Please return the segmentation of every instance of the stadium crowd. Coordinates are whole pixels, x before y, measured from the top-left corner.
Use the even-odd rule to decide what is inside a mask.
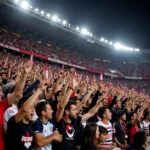
[[[63,50],[59,48],[55,47],[54,47],[49,44],[45,44],[40,41],[33,40],[31,37],[26,37],[12,32],[6,31],[8,30],[1,29],[0,32],[0,42],[6,44],[19,48],[26,50],[32,51],[39,54],[67,62],[81,66],[86,67],[88,66],[90,68],[105,72],[112,73],[108,70],[110,69],[114,69],[119,71],[122,75],[127,76],[128,76],[149,77],[150,75],[149,62],[143,62],[139,63],[135,62],[130,63],[126,62],[110,62],[96,61],[92,58],[90,58],[86,53],[84,56],[79,53],[71,52],[73,51]]]
[[[0,150],[15,150],[52,150],[98,150],[120,150],[141,150],[150,149],[149,145],[150,141],[149,123],[150,119],[150,97],[144,90],[136,90],[135,86],[142,85],[138,83],[120,81],[114,82],[118,80],[108,79],[99,82],[99,77],[94,76],[90,73],[78,71],[73,68],[69,68],[55,64],[48,64],[42,60],[30,59],[26,56],[12,53],[2,48],[0,51]],[[8,41],[3,38],[0,41],[9,44],[12,42],[13,46],[16,42],[18,40],[11,36],[6,35]],[[143,83],[144,86],[147,83]]]

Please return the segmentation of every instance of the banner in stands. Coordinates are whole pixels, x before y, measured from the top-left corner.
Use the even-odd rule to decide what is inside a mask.
[[[49,61],[65,65],[76,68],[88,71],[99,74],[105,74],[103,75],[112,77],[122,79],[139,80],[150,80],[150,77],[137,77],[123,76],[113,75],[115,74],[101,72],[97,70],[95,70],[91,68],[87,68],[80,66],[76,65],[66,62],[52,58],[45,56],[40,55],[36,53],[33,53],[33,56],[36,57],[46,60],[50,60]],[[30,55],[31,52],[29,51],[17,48],[14,47],[6,44],[0,43],[0,46],[5,48],[20,52],[20,53],[24,53],[25,54]]]

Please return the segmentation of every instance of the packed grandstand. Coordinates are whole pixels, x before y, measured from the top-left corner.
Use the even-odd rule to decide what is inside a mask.
[[[51,149],[58,150],[86,150],[107,149],[114,150],[124,149],[132,150],[133,147],[138,150],[139,146],[148,150],[150,141],[149,124],[150,116],[149,112],[150,106],[150,66],[149,68],[150,61],[148,60],[149,54],[143,51],[137,52],[125,51],[116,53],[113,48],[105,45],[100,45],[88,39],[88,41],[84,38],[59,28],[54,24],[50,25],[26,13],[3,4],[0,8],[0,149],[5,150],[15,149],[22,150],[32,149],[43,150]],[[99,127],[98,137],[89,137],[93,136],[91,132],[96,132],[96,127]],[[2,12],[7,13],[7,18],[2,18]],[[142,144],[137,140],[141,138],[145,139]],[[20,20],[20,17],[24,17],[24,21]],[[91,128],[95,128],[95,131],[91,131]],[[16,132],[16,138],[12,137]],[[28,20],[30,23],[25,25]]]

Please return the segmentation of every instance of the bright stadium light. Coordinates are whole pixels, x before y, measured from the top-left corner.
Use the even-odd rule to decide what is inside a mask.
[[[105,39],[105,43],[108,43],[107,39],[106,41]]]
[[[138,52],[141,51],[137,48],[136,48],[133,50]]]
[[[65,19],[63,22],[63,25],[66,25],[67,21]]]
[[[50,17],[50,14],[47,14],[47,17]]]
[[[125,48],[122,44],[118,43],[115,43],[114,46],[116,49],[124,49]]]
[[[83,35],[87,35],[88,32],[86,28],[83,28],[81,31],[81,32]]]
[[[76,30],[79,31],[79,27],[76,27]]]
[[[55,14],[52,18],[52,20],[56,22],[58,18]]]
[[[114,43],[111,41],[108,43],[111,45]]]
[[[21,8],[26,9],[30,8],[29,7],[29,3],[27,1],[23,1],[21,4]]]
[[[35,11],[38,12],[38,8],[36,8]]]
[[[18,3],[20,1],[18,0],[14,0],[15,3]]]
[[[44,11],[41,11],[41,14],[44,15]]]
[[[90,37],[91,36],[94,34],[90,33]]]
[[[103,38],[101,38],[101,40],[103,43],[105,39]]]
[[[133,48],[128,48],[129,51],[133,51]]]

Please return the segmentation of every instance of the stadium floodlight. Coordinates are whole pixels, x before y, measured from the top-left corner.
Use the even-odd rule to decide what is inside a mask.
[[[58,19],[59,18],[55,15],[51,18],[53,19],[51,20],[56,22]]]
[[[14,0],[15,3],[18,3],[20,1],[18,0]]]
[[[138,52],[141,51],[137,48],[136,48],[133,50]]]
[[[114,43],[111,41],[108,43],[111,45]]]
[[[38,12],[38,8],[36,8],[35,11]]]
[[[108,43],[107,39],[106,41],[105,39],[105,43]]]
[[[90,33],[90,37],[91,36],[94,34]]]
[[[101,38],[101,40],[103,43],[105,39],[103,38]]]
[[[86,28],[83,28],[81,31],[81,32],[83,35],[87,35],[88,32]]]
[[[123,45],[119,43],[115,43],[114,46],[116,49],[125,49],[124,45]]]
[[[79,31],[79,27],[76,27],[76,30]]]
[[[128,48],[129,51],[133,51],[133,48]]]
[[[21,4],[21,8],[26,9],[30,8],[29,7],[29,3],[27,1],[23,1]]]
[[[47,17],[50,17],[50,14],[47,14]]]
[[[65,24],[66,26],[67,21],[65,20],[62,22],[64,26]]]
[[[44,11],[41,11],[41,14],[44,15]]]

